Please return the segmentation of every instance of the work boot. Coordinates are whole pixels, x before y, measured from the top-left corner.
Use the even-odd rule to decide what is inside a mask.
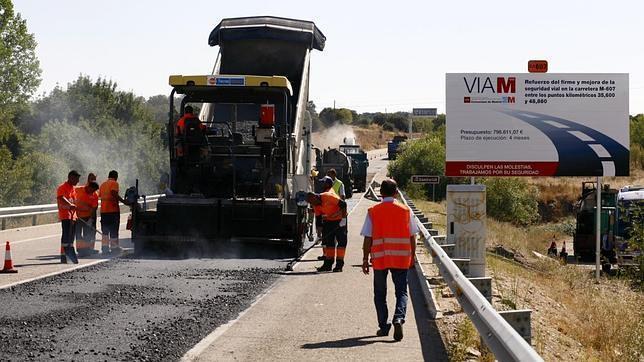
[[[78,260],[74,247],[66,247],[64,248],[66,257],[74,263],[74,264],[78,264]]]
[[[323,255],[321,255],[317,257],[317,260],[321,261],[325,260],[326,257]]]
[[[118,246],[116,246],[111,248],[111,253],[114,254],[119,254],[122,250],[122,248]]]
[[[102,246],[101,251],[102,254],[106,255],[110,253],[110,248],[107,246]]]
[[[332,269],[333,261],[328,259],[326,259],[321,267],[316,268],[318,272],[330,272]]]
[[[394,330],[394,334],[393,336],[395,341],[401,341],[403,338],[403,332],[402,323],[399,321],[394,321],[393,324]]]
[[[336,266],[334,267],[332,271],[335,272],[342,272],[343,266],[344,265],[344,261],[342,260],[337,260],[336,262]]]
[[[376,336],[382,337],[383,336],[387,336],[390,330],[391,326],[391,324],[386,324],[388,325],[384,328],[381,328],[376,332]]]
[[[61,254],[60,259],[61,263],[63,264],[67,264],[67,259],[65,254]]]

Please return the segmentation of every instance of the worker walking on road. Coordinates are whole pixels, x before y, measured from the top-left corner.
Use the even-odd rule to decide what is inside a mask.
[[[93,220],[95,218],[98,206],[98,195],[96,191],[100,188],[96,182],[88,182],[88,184],[76,188],[77,223],[76,228],[76,247],[78,255],[82,257],[92,255],[98,253],[95,249],[95,237],[96,231]]]
[[[107,254],[121,251],[118,234],[120,226],[120,212],[119,201],[128,206],[128,202],[119,195],[118,172],[112,169],[108,175],[108,180],[101,184],[99,190],[99,197],[101,201],[100,209],[101,213],[102,245],[102,253]]]
[[[322,238],[324,258],[324,262],[322,266],[316,269],[320,272],[332,271],[335,272],[342,272],[344,263],[345,252],[347,243],[346,202],[338,197],[331,189],[333,182],[330,177],[326,176],[321,180],[324,185],[324,190],[321,194],[307,193],[307,201],[313,206],[315,214],[322,217]],[[335,260],[335,266],[332,270],[332,268]]]
[[[369,274],[369,256],[371,256],[371,262],[374,272],[374,302],[377,314],[379,329],[376,336],[387,336],[391,327],[388,321],[388,309],[386,300],[387,288],[387,275],[390,271],[395,288],[396,304],[392,321],[394,328],[394,340],[399,341],[403,338],[403,326],[405,319],[408,294],[407,290],[408,270],[413,267],[416,243],[415,235],[418,231],[418,227],[413,216],[413,212],[407,207],[394,199],[397,194],[397,185],[394,180],[386,179],[381,184],[381,189],[382,202],[372,207],[368,211],[361,233],[364,237],[362,270],[364,274]]]
[[[58,214],[62,229],[61,240],[61,247],[63,250],[63,254],[61,254],[61,263],[67,263],[67,258],[77,265],[78,261],[74,246],[75,223],[76,213],[75,215],[76,206],[75,202],[76,194],[74,186],[78,184],[81,175],[75,170],[71,170],[68,174],[67,181],[58,186],[57,191],[57,198]]]

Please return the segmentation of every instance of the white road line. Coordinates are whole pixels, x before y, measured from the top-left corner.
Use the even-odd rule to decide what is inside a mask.
[[[579,139],[583,141],[595,141],[594,139],[582,132],[578,131],[569,131],[567,132],[573,135]]]
[[[545,120],[544,122],[558,128],[563,129],[568,129],[569,127],[558,122],[550,120]]]
[[[600,157],[602,158],[611,157],[610,153],[601,145],[599,144],[589,144],[588,146]]]
[[[520,112],[518,113],[526,117],[534,119],[541,118],[541,116],[539,115],[534,115],[526,113]]]
[[[603,176],[615,176],[615,165],[613,161],[602,161],[603,172]]]
[[[0,290],[13,287],[14,286],[45,278],[68,272],[87,267],[111,260],[112,259],[100,259],[88,263],[75,265],[67,269],[57,271],[42,275],[37,276],[5,285],[0,286]]]
[[[44,236],[31,238],[14,241],[9,240],[12,246],[13,245],[19,244],[27,242],[32,241],[47,239],[56,237],[60,237],[61,233],[57,233],[55,234],[46,235]],[[127,222],[122,222],[124,223],[120,223],[120,230],[123,225],[126,225]]]
[[[211,345],[222,335],[229,329],[249,311],[273,290],[279,283],[284,281],[284,279],[279,279],[267,290],[262,294],[246,309],[239,313],[238,317],[216,328],[216,329],[195,345],[193,348],[186,352],[180,360],[182,362],[196,361],[207,348]]]

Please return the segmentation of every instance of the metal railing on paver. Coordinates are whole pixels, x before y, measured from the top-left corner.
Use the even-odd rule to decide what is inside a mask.
[[[430,251],[433,261],[438,267],[441,275],[462,307],[473,323],[482,339],[494,354],[497,360],[502,362],[509,361],[544,361],[532,347],[494,308],[485,296],[478,290],[437,242],[421,221],[418,214],[415,214],[421,234],[423,234],[425,247]],[[436,307],[433,302],[432,294],[419,263],[416,263],[417,271],[419,275],[424,294],[432,314],[436,316]],[[409,201],[405,195],[401,193],[404,203],[409,206]]]
[[[13,218],[18,218],[32,216],[32,225],[36,225],[36,221],[37,216],[51,214],[58,212],[57,204],[44,204],[42,205],[33,205],[13,207],[6,207],[0,208],[0,214],[1,226],[0,230],[6,230],[6,221]],[[164,194],[158,194],[156,195],[152,195],[146,196],[146,203],[148,204],[156,202]],[[143,200],[138,202],[142,204]]]

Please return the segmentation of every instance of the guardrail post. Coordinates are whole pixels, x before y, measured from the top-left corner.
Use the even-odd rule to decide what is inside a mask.
[[[522,337],[531,345],[531,310],[527,309],[525,310],[521,310],[499,311],[499,313],[519,334]]]
[[[33,215],[32,216],[32,226],[38,225],[37,224],[37,215],[35,214]]]
[[[470,272],[470,259],[462,258],[450,258],[459,269],[466,277],[469,276]]]
[[[3,231],[4,230],[6,229],[6,219],[3,218],[2,221],[1,226]]]
[[[492,303],[492,290],[491,277],[473,277],[468,279],[481,293],[488,301],[488,302]]]

